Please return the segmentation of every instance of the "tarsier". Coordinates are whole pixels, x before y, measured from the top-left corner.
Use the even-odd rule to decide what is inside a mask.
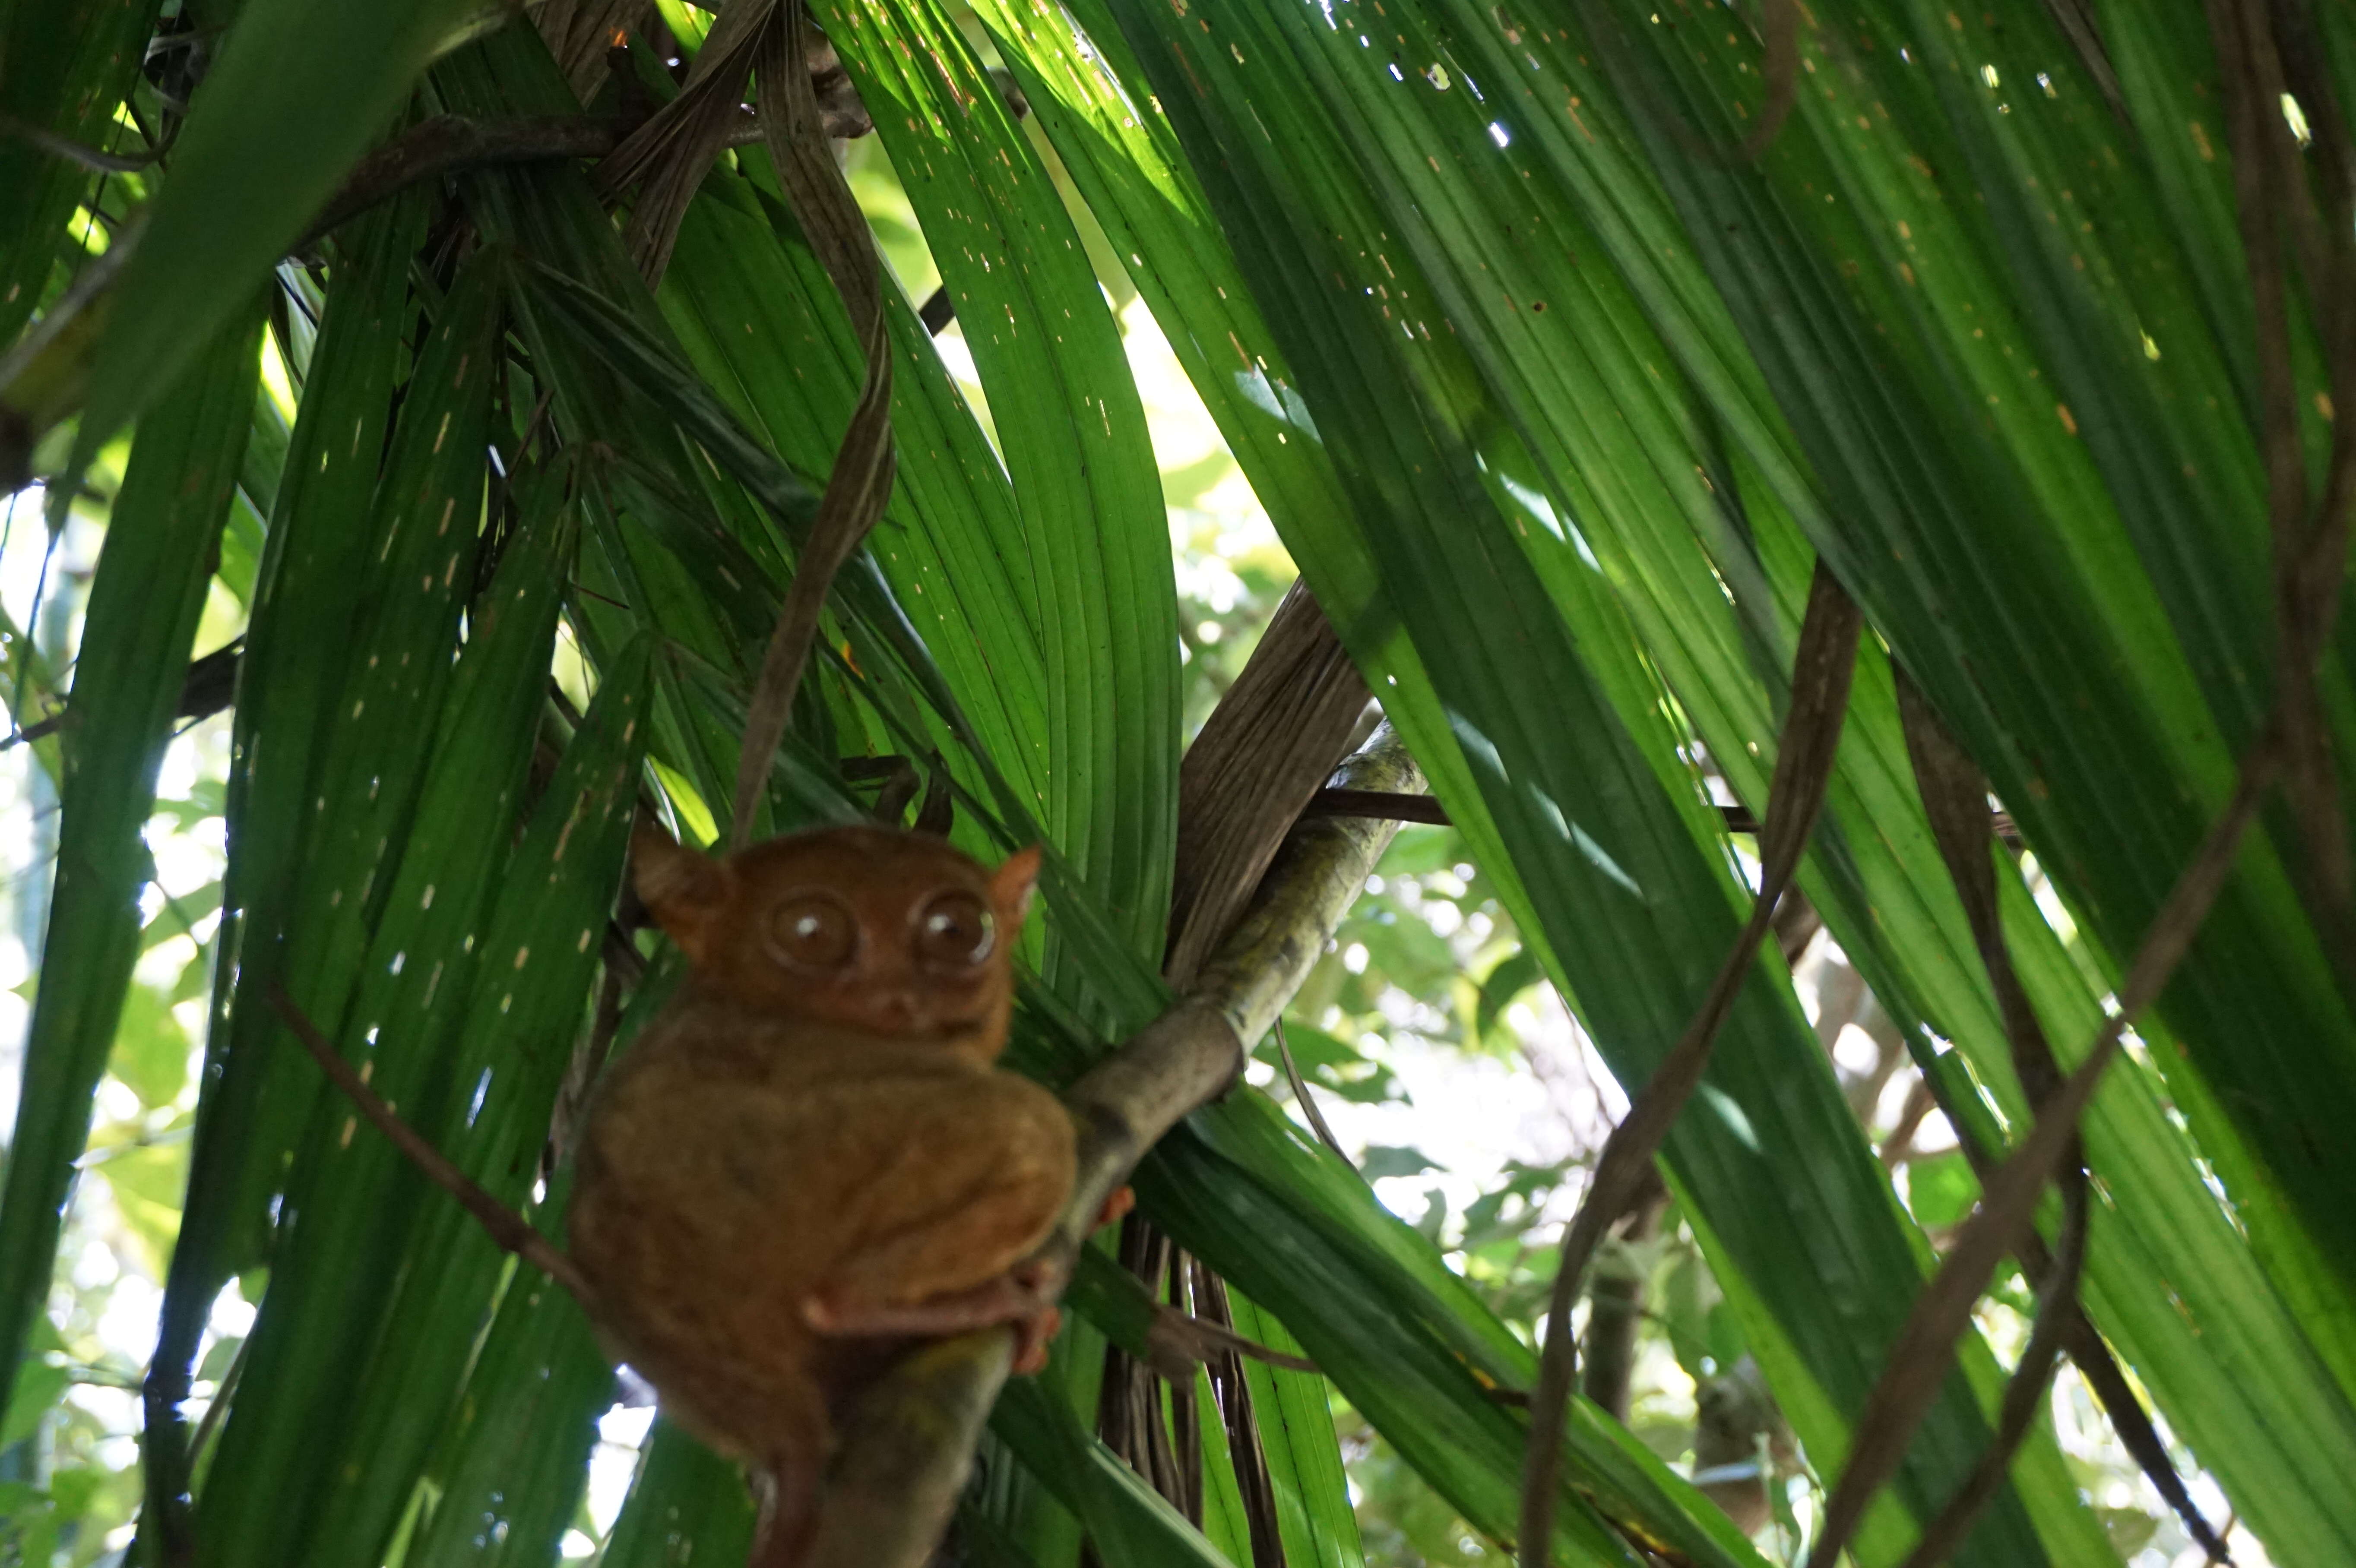
[[[638,895],[690,962],[689,979],[596,1090],[577,1147],[569,1243],[606,1347],[651,1382],[668,1416],[768,1483],[758,1562],[796,1562],[812,1522],[817,1482],[832,1445],[831,1413],[917,1337],[1015,1324],[1018,1371],[1041,1367],[1057,1322],[1055,1270],[1028,1257],[1048,1233],[1075,1184],[1075,1125],[1054,1094],[992,1064],[1005,1047],[1012,997],[1012,955],[1039,869],[1035,848],[990,871],[939,838],[880,827],[847,827],[777,838],[715,860],[643,829],[632,847]]]
[[[764,1507],[753,1554],[757,1568],[790,1568],[806,1555],[837,1412],[918,1339],[1012,1325],[1015,1371],[1039,1371],[1057,1328],[1065,1266],[1040,1253],[1075,1188],[1076,1127],[1053,1093],[993,1065],[1006,1045],[1012,999],[1012,957],[1040,863],[1035,847],[989,870],[935,836],[875,827],[844,827],[773,839],[715,860],[642,827],[632,846],[638,895],[690,962],[689,978],[594,1093],[575,1152],[567,1255],[464,1175],[379,1097],[280,989],[271,998],[324,1069],[367,1117],[506,1245],[573,1291],[611,1354],[642,1374],[674,1423],[747,1467]],[[1123,1187],[1096,1221],[1116,1219],[1134,1199]]]

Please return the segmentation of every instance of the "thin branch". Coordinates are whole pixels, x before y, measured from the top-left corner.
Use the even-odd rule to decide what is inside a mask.
[[[615,117],[581,114],[490,120],[447,114],[424,120],[362,159],[293,251],[302,251],[342,224],[418,183],[478,168],[526,163],[605,158],[637,127]],[[863,112],[831,106],[822,112],[828,135],[851,139],[873,130]],[[739,111],[739,123],[727,129],[723,146],[736,147],[760,143],[766,131],[757,116]]]
[[[1247,1524],[1252,1568],[1286,1568],[1280,1510],[1248,1382],[1240,1361],[1231,1353],[1209,1364],[1207,1373],[1215,1409],[1225,1425],[1242,1509]],[[1194,1308],[1227,1328],[1233,1326],[1226,1284],[1197,1258],[1190,1262]]]
[[[1623,1424],[1628,1421],[1638,1325],[1648,1317],[1644,1308],[1645,1285],[1639,1245],[1655,1236],[1668,1200],[1667,1189],[1655,1170],[1652,1181],[1620,1222],[1617,1267],[1611,1253],[1597,1266],[1590,1289],[1590,1312],[1580,1389],[1587,1398]]]
[[[1997,1001],[2017,1078],[2032,1104],[2046,1102],[2059,1086],[2062,1072],[2010,958],[2003,926],[1991,848],[1987,781],[1902,669],[1898,674],[1898,698],[1905,741],[1933,836],[1961,901]],[[2082,1366],[2094,1382],[2117,1371],[2084,1317],[2075,1294],[2083,1264],[2089,1184],[2082,1147],[2074,1144],[2064,1155],[2062,1176],[2064,1215],[2058,1256],[2050,1253],[2031,1229],[2014,1248],[2040,1292],[2037,1319],[2003,1403],[1997,1432],[1974,1470],[1924,1531],[1908,1568],[1933,1568],[1960,1545],[1976,1515],[2001,1486],[2014,1454],[2026,1435],[2063,1348],[2092,1355]],[[1985,1179],[1988,1162],[1984,1152],[1969,1147],[1966,1156]],[[1915,1094],[1927,1097],[1933,1086],[1928,1073],[1915,1086]],[[1974,1143],[1967,1125],[1956,1125],[1957,1136]]]
[[[2231,1562],[2221,1533],[2212,1528],[2196,1504],[2133,1387],[2082,1306],[2075,1306],[2063,1326],[2063,1349],[2079,1369],[2122,1443],[2211,1562]],[[1919,1102],[1925,1109],[1935,1104],[1955,1133],[1960,1149],[1983,1186],[1998,1163],[1997,1155],[1987,1147],[1950,1093],[1951,1086],[1936,1072],[1921,1072],[1909,1097],[1910,1109]],[[2056,1264],[2041,1236],[2032,1228],[2022,1235],[2014,1252],[2028,1277],[2046,1280]],[[1884,1145],[1883,1163],[1894,1167],[1890,1145]]]
[[[2058,1250],[2040,1285],[2037,1309],[2030,1334],[2004,1394],[1995,1435],[1966,1479],[1924,1531],[1904,1568],[1939,1568],[1963,1542],[1980,1511],[2007,1481],[2012,1458],[2034,1424],[2072,1322],[2080,1315],[2076,1293],[2084,1264],[2090,1186],[2083,1168],[2065,1172],[2062,1191],[2064,1209]]]
[[[1762,879],[1753,910],[1683,1035],[1661,1061],[1602,1147],[1592,1179],[1566,1232],[1550,1297],[1525,1460],[1517,1545],[1521,1568],[1544,1568],[1551,1555],[1557,1491],[1556,1471],[1574,1371],[1569,1318],[1587,1264],[1607,1227],[1626,1212],[1661,1144],[1706,1072],[1716,1036],[1752,972],[1782,893],[1790,884],[1826,792],[1844,721],[1862,624],[1862,613],[1825,564],[1818,562],[1794,659],[1789,707],[1770,784],[1768,816],[1761,837]]]
[[[253,1336],[250,1331],[240,1342],[230,1365],[221,1378],[190,1441],[189,1453],[191,1464],[202,1458],[220,1427],[220,1421],[230,1407],[249,1360]]]
[[[2281,766],[2281,748],[2270,734],[2243,763],[2235,793],[2179,877],[2136,952],[2115,997],[2119,1011],[2104,1024],[2077,1067],[2038,1111],[2029,1135],[1984,1183],[1980,1206],[1962,1226],[1933,1280],[1920,1294],[1853,1428],[1850,1460],[1826,1504],[1824,1526],[1807,1561],[1808,1568],[1830,1568],[1855,1531],[1871,1498],[1901,1462],[1937,1386],[1944,1381],[1974,1304],[1986,1289],[2001,1255],[2018,1247],[2050,1175],[2077,1140],[2077,1121],[2118,1048],[2128,1022],[2152,1002],[2187,950],[2232,869],[2241,837]]]
[[[1359,818],[1443,826],[1451,823],[1444,805],[1429,795],[1329,786],[1319,790],[1311,800],[1304,815]]]
[[[156,162],[160,155],[153,150],[136,155],[116,154],[84,144],[43,127],[9,115],[0,115],[0,133],[22,140],[42,151],[91,170],[104,173],[131,173],[144,170]]]
[[[1424,825],[1449,826],[1451,821],[1444,805],[1432,796],[1360,789],[1327,788],[1319,790],[1306,807],[1306,815],[1380,819]],[[1729,835],[1755,836],[1762,831],[1761,822],[1747,806],[1737,805],[1715,805]],[[1995,834],[2011,848],[2022,844],[2019,831],[2009,813],[1998,811],[1991,815]]]
[[[745,847],[835,577],[884,513],[897,468],[891,421],[892,352],[873,235],[829,147],[811,86],[802,4],[792,0],[773,12],[752,38],[752,55],[768,153],[781,186],[807,237],[833,283],[861,342],[866,368],[859,398],[841,441],[820,504],[803,542],[745,713],[728,839],[732,851]]]
[[[1809,1568],[1826,1568],[1847,1541],[1873,1493],[1899,1464],[2000,1252],[2038,1246],[2031,1221],[2046,1174],[2062,1159],[2079,1163],[2076,1121],[2116,1050],[2126,1023],[2152,1001],[2188,949],[2231,869],[2241,837],[2267,786],[2280,774],[2305,836],[2319,904],[2316,923],[2329,943],[2348,943],[2351,876],[2329,734],[2323,721],[2315,675],[2340,607],[2356,465],[2345,429],[2338,432],[2320,503],[2312,514],[2297,425],[2283,228],[2302,241],[2310,287],[2319,301],[2336,391],[2356,374],[2356,346],[2343,290],[2329,286],[2356,264],[2346,231],[2348,148],[2342,124],[2324,157],[2337,174],[2335,225],[2316,222],[2311,190],[2275,108],[2282,90],[2280,61],[2265,8],[2250,0],[2210,0],[2207,7],[2223,93],[2237,210],[2253,300],[2258,394],[2253,429],[2267,475],[2276,637],[2274,700],[2263,730],[2242,761],[2235,793],[2154,919],[2116,995],[2116,1011],[2059,1093],[2039,1093],[2032,1079],[2052,1075],[2042,1040],[2024,1038],[2025,998],[2005,994],[2009,975],[1989,910],[1976,918],[2024,1083],[2038,1104],[2038,1123],[2019,1150],[1983,1182],[1983,1201],[1914,1307],[1855,1427],[1851,1460],[1829,1501]],[[1923,1541],[1922,1563],[1959,1542],[1976,1499],[1992,1491],[2024,1400],[2031,1404],[2061,1338],[2087,1351],[2082,1369],[2112,1371],[2106,1349],[2075,1310],[2049,1321],[2050,1296],[2007,1403],[1997,1445]],[[2083,1171],[2065,1188],[2064,1257],[2046,1269],[2048,1291],[2070,1281],[2083,1240]],[[1986,860],[1970,867],[1969,846],[1943,845],[1968,907]],[[2129,1391],[2114,1418],[2123,1433],[2145,1424]],[[2213,1561],[2223,1553],[2222,1537],[2204,1541]],[[1943,810],[1925,784],[1935,827]]]
[[[1921,1073],[1909,1090],[1897,1121],[1876,1156],[1885,1168],[1894,1170],[1912,1158],[1914,1140],[1922,1124],[1934,1105],[1934,1091],[1930,1074]],[[1956,1130],[1960,1137],[1964,1130],[1958,1125]]]
[[[1273,1031],[1289,1084],[1321,1143],[1343,1163],[1354,1170],[1357,1168],[1343,1148],[1323,1116],[1298,1067],[1285,1035],[1282,1019],[1278,1017]]]
[[[1235,1332],[1231,1328],[1157,1302],[1154,1317],[1148,1329],[1148,1343],[1156,1349],[1168,1349],[1192,1362],[1207,1363],[1215,1354],[1229,1353],[1291,1371],[1316,1374],[1321,1371],[1312,1360],[1276,1350]],[[1148,1357],[1150,1363],[1159,1365],[1158,1359]]]
[[[2306,840],[2306,870],[2322,894],[2326,924],[2341,943],[2347,941],[2351,899],[2349,848],[2316,674],[2324,632],[2336,610],[2339,571],[2321,583],[2310,576],[2311,543],[2345,526],[2344,510],[2309,515],[2310,493],[2299,425],[2297,378],[2292,347],[2293,299],[2284,231],[2296,235],[2313,219],[2311,195],[2295,143],[2278,109],[2282,82],[2266,7],[2254,0],[2207,0],[2206,9],[2218,67],[2237,218],[2252,301],[2257,398],[2253,430],[2265,473],[2274,575],[2276,645],[2272,726],[2284,744],[2286,793]],[[2318,299],[2328,300],[2330,264],[2316,254],[2307,261]]]
[[[408,1125],[382,1098],[375,1093],[275,981],[267,993],[270,1003],[334,1083],[364,1116],[434,1183],[453,1195],[500,1247],[541,1270],[586,1306],[595,1298],[593,1288],[572,1260],[515,1211],[472,1180],[438,1149]]]
[[[191,662],[183,683],[182,692],[174,717],[196,722],[231,707],[242,642],[241,638]],[[68,727],[73,721],[70,702],[65,709],[0,738],[0,751],[39,741]]]

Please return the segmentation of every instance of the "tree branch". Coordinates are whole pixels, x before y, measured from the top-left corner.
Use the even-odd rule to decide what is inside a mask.
[[[634,127],[616,117],[582,114],[488,120],[446,114],[424,120],[363,159],[294,250],[303,251],[341,224],[417,183],[468,169],[488,165],[606,156]],[[825,107],[821,119],[828,136],[842,140],[869,133],[873,124],[856,105]],[[757,144],[765,134],[761,121],[747,112],[728,132],[724,145],[732,147]]]
[[[190,663],[174,718],[198,721],[231,707],[243,640],[241,636]],[[41,740],[66,728],[72,719],[70,703],[64,710],[0,737],[0,752]]]
[[[1330,787],[1319,790],[1307,809],[1311,815],[1347,817],[1364,817],[1430,825],[1449,826],[1451,821],[1444,805],[1427,795],[1358,788]],[[1758,835],[1762,824],[1748,807],[1739,805],[1717,805],[1729,835]],[[2011,848],[2021,847],[2021,837],[2008,812],[1992,813],[1995,835]]]
[[[1246,915],[1184,999],[1080,1077],[1065,1097],[1079,1125],[1079,1177],[1061,1220],[1039,1254],[1068,1270],[1103,1204],[1152,1145],[1178,1121],[1225,1090],[1241,1072],[1248,1043],[1266,1032],[1303,980],[1396,830],[1394,822],[1305,816],[1289,837]],[[844,1423],[844,1442],[830,1471],[807,1568],[916,1568],[927,1560],[971,1464],[972,1449],[1010,1366],[1011,1333],[996,1328],[930,1346],[912,1356],[859,1400]],[[1422,776],[1387,725],[1335,775],[1338,784],[1388,792],[1419,791]]]

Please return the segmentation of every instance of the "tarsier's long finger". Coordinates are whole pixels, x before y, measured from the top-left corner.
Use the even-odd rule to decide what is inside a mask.
[[[1061,1328],[1062,1315],[1059,1307],[1051,1307],[1016,1323],[1017,1340],[1011,1371],[1015,1375],[1032,1375],[1044,1370],[1048,1362],[1051,1343]]]
[[[1124,1185],[1108,1195],[1090,1229],[1099,1229],[1127,1216],[1136,1207],[1136,1196],[1133,1187]]]

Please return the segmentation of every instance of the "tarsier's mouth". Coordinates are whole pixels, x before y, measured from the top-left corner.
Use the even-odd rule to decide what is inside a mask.
[[[944,1014],[912,1007],[869,1009],[862,1022],[866,1031],[897,1041],[943,1045],[951,1044],[987,1029],[990,1019],[981,1013]]]

